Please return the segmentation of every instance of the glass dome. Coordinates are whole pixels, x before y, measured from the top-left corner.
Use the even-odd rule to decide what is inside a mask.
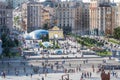
[[[41,39],[42,36],[44,36],[48,35],[48,31],[46,30],[39,29],[41,30],[36,30],[31,32],[26,35],[25,36],[26,39]]]

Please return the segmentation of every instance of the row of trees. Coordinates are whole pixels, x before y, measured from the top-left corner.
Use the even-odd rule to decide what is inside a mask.
[[[120,41],[120,27],[118,27],[114,29],[114,33],[113,34],[114,38],[119,39]]]
[[[10,55],[10,50],[14,47],[20,46],[19,45],[19,41],[16,39],[12,40],[14,39],[10,38],[9,34],[7,34],[3,33],[1,36],[2,43],[3,53],[2,55],[6,57],[10,57],[11,53]]]

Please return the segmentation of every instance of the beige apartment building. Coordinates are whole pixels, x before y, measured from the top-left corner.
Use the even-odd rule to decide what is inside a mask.
[[[44,6],[42,9],[42,23],[44,27],[44,24],[48,24],[49,29],[50,28],[56,25],[55,24],[54,21],[55,23],[55,9],[49,6]]]
[[[109,4],[109,2],[105,2],[107,3],[103,3],[99,5],[98,10],[98,27],[99,35],[102,35],[100,34],[105,35],[112,35],[115,27],[116,27],[116,4],[112,3],[114,4]]]
[[[97,25],[98,13],[98,0],[91,0],[89,10],[89,18],[90,26],[89,24],[90,30],[90,34],[92,35],[96,35],[97,33],[97,31],[96,31],[98,27]]]
[[[118,4],[117,2],[116,11],[116,20],[115,18],[116,22],[116,27],[120,26],[120,1]]]
[[[42,15],[42,19],[43,27],[46,23],[49,27],[50,25],[50,15],[48,10],[43,9],[42,12],[43,13]]]
[[[59,28],[62,28],[64,32],[65,33],[69,33],[80,34],[82,30],[81,28],[82,26],[82,2],[75,2],[69,1],[65,1],[63,2],[59,2],[57,7],[56,8],[56,12],[57,26],[59,26]]]
[[[12,9],[4,2],[0,2],[0,34],[4,32],[10,34],[8,33],[12,30],[13,26],[12,15]]]

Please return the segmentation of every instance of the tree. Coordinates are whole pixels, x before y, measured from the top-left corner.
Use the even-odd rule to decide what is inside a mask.
[[[120,39],[120,27],[118,27],[114,29],[114,34],[113,32],[114,38],[119,39]]]
[[[43,25],[43,29],[48,30],[49,28],[48,27],[48,23],[46,23]]]
[[[18,45],[19,47],[19,41],[16,39],[14,39],[14,41],[17,47]]]
[[[13,40],[12,40],[8,34],[3,33],[1,36],[2,43],[3,53],[4,56],[10,57],[11,54],[10,53],[11,48],[18,46],[19,43],[17,39]]]
[[[16,26],[19,22],[19,16],[15,16],[17,17],[14,17],[14,22]]]
[[[64,34],[68,34],[72,32],[72,30],[70,26],[64,26],[63,28],[63,32]]]

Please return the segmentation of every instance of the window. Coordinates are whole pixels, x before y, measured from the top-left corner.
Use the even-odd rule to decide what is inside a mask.
[[[65,4],[63,4],[63,7],[65,7]]]
[[[0,25],[2,25],[2,18],[0,18]]]
[[[69,4],[67,4],[67,7],[69,7]]]
[[[3,18],[3,24],[5,24],[6,20],[5,22],[5,18]]]
[[[59,4],[59,7],[61,7],[61,4]]]

